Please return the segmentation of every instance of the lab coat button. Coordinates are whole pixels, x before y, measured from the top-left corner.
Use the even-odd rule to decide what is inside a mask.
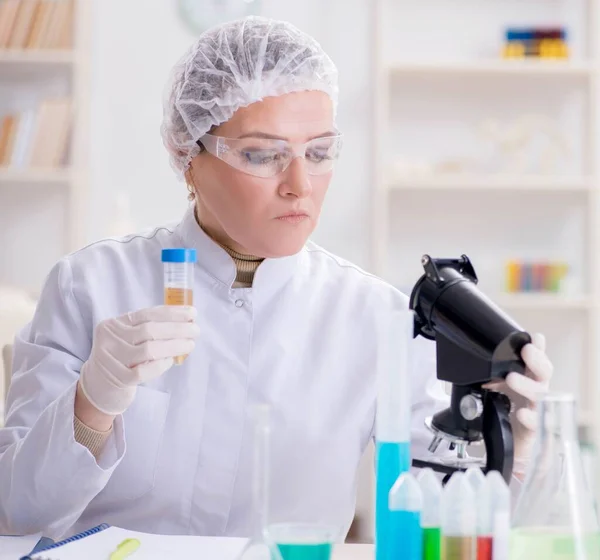
[[[243,307],[244,303],[244,301],[240,299],[237,299],[235,302],[235,306],[239,308]]]

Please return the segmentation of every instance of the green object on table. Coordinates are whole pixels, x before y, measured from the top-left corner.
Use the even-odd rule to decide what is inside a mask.
[[[291,544],[286,543],[277,545],[283,560],[331,560],[332,544],[330,543],[315,543],[303,544],[305,543]]]
[[[534,529],[513,529],[510,544],[510,560],[564,560],[595,559],[600,558],[600,534],[594,533],[583,535],[580,541],[582,550],[577,551],[575,536],[551,530]]]
[[[441,528],[423,528],[423,560],[440,560],[441,554]]]
[[[138,539],[130,538],[120,543],[115,551],[110,554],[109,560],[123,560],[133,553],[139,548],[141,543]]]

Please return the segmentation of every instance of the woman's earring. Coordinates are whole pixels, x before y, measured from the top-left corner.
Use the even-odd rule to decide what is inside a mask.
[[[190,202],[195,200],[195,190],[193,186],[189,183],[187,183],[187,189],[189,193],[187,198]]]
[[[187,198],[191,202],[195,200],[195,187],[193,182],[193,178],[191,173],[191,169],[188,169],[185,174],[186,184],[188,192],[189,193]]]

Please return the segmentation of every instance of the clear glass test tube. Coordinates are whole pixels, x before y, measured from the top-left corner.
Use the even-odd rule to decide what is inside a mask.
[[[390,542],[391,537],[390,526],[389,493],[399,476],[410,469],[411,408],[409,374],[409,358],[414,329],[414,313],[407,309],[391,313],[387,321],[381,321],[381,330],[378,334],[382,341],[382,348],[376,362],[378,391],[377,396],[376,436],[376,483],[375,516],[375,560],[389,560]]]

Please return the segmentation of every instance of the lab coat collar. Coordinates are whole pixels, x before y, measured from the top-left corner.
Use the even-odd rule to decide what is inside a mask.
[[[198,265],[214,279],[220,283],[231,289],[237,273],[235,264],[231,256],[202,229],[198,224],[195,217],[195,206],[191,205],[186,212],[183,219],[177,227],[178,233],[187,248],[195,248],[197,252]],[[265,259],[259,266],[255,274],[252,287],[252,291],[269,292],[275,291],[289,280],[297,269],[298,264],[305,252],[304,247],[299,253],[286,257]]]

